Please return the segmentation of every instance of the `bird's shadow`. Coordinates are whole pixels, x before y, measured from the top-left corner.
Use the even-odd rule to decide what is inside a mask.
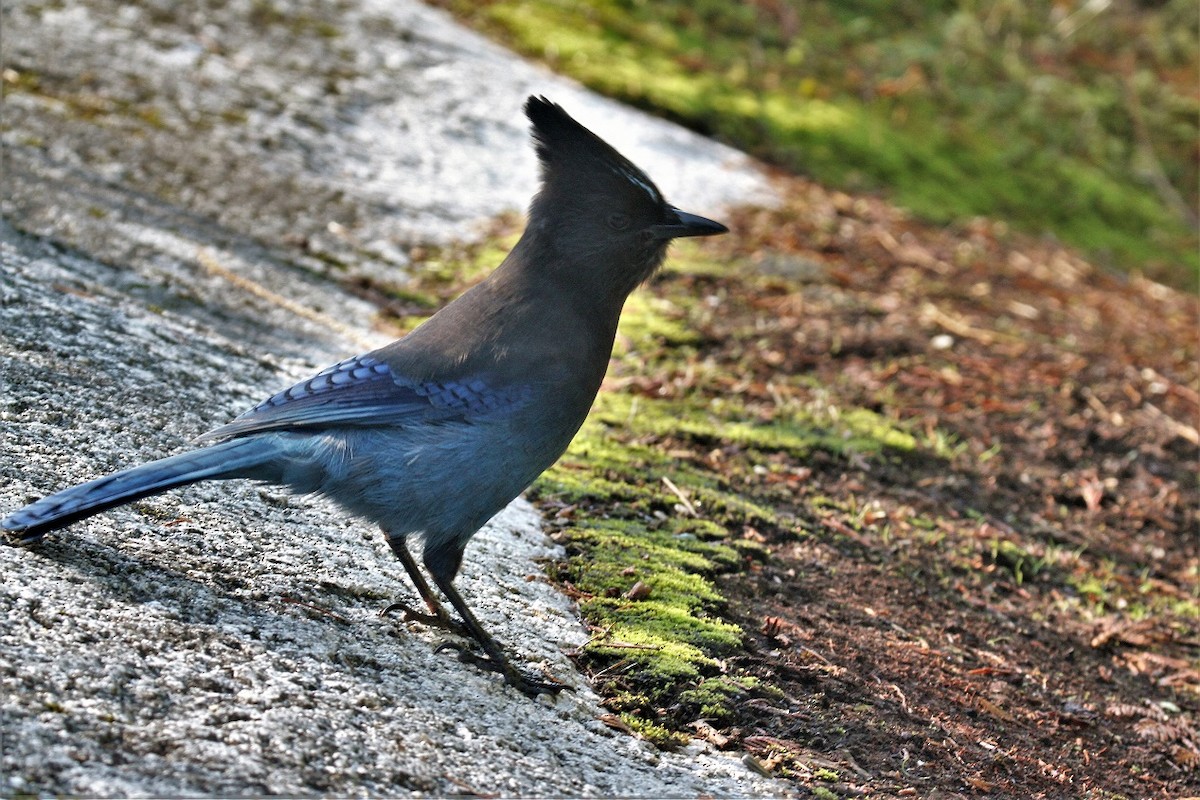
[[[224,569],[214,558],[202,579],[168,563],[171,550],[163,548],[161,559],[147,558],[145,554],[129,553],[120,546],[86,535],[54,535],[36,544],[24,546],[6,542],[13,550],[24,551],[23,556],[52,562],[64,571],[60,579],[69,584],[91,584],[95,590],[116,603],[137,606],[153,605],[168,610],[169,617],[190,625],[214,625],[231,616],[240,616],[251,622],[264,616],[293,621],[300,617],[327,625],[350,627],[359,624],[345,615],[322,607],[320,597],[327,594],[330,587],[318,579],[298,574],[287,592],[254,589],[252,576]],[[377,598],[381,610],[389,601],[388,595]],[[42,597],[40,604],[44,609],[48,598]],[[84,611],[81,606],[65,610]],[[356,598],[360,604],[366,602],[362,596]]]

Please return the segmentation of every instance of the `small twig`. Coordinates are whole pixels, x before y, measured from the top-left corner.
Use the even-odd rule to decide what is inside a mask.
[[[697,509],[677,485],[668,477],[664,475],[661,479],[663,483],[679,500],[687,516],[695,517],[699,516]]]
[[[852,540],[864,548],[873,549],[876,545],[866,539],[847,525],[832,515],[821,517],[819,521],[821,525]]]
[[[871,773],[866,770],[857,763],[849,751],[844,749],[837,751],[838,754],[853,771],[861,778],[868,781],[874,777]]]
[[[797,645],[797,649],[813,656],[828,665],[833,665],[832,661],[817,651],[803,644]]]
[[[345,624],[350,624],[349,620],[341,616],[336,613],[312,604],[285,595],[281,595],[279,599],[282,603],[298,606],[319,614],[323,615]]]
[[[931,322],[953,334],[962,338],[973,339],[987,345],[997,341],[1020,342],[1021,337],[993,330],[976,327],[957,316],[942,310],[932,303],[926,303],[921,309],[920,314],[922,322]]]
[[[359,348],[370,349],[378,345],[363,337],[360,332],[326,314],[321,313],[285,297],[221,264],[208,250],[200,249],[195,258],[204,269],[252,295],[260,298],[291,313],[334,331],[354,342]]]
[[[593,683],[598,683],[601,678],[606,676],[609,672],[620,672],[632,668],[635,663],[627,659],[622,659],[591,676]]]
[[[602,647],[618,649],[645,650],[656,651],[664,649],[659,645],[647,645],[623,642],[615,641],[617,642],[602,642],[597,645]]]
[[[608,625],[600,629],[595,629],[599,631],[591,636],[578,650],[582,650],[598,640],[606,637],[610,634],[612,626]]]
[[[452,775],[444,775],[445,779],[457,786],[470,796],[490,799],[499,797],[500,795],[493,793],[480,791],[464,781]]]
[[[1157,417],[1163,419],[1172,432],[1193,444],[1200,444],[1200,432],[1194,427],[1178,421],[1151,403],[1146,403],[1142,406]]]
[[[900,699],[902,709],[906,712],[911,713],[911,710],[905,695],[901,690],[897,684],[891,684],[890,688],[894,690]]]

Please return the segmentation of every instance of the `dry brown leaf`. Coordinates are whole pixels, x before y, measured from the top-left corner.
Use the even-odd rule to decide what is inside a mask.
[[[1159,742],[1170,742],[1179,740],[1185,737],[1190,730],[1187,726],[1148,719],[1144,719],[1134,724],[1134,731],[1142,738]]]

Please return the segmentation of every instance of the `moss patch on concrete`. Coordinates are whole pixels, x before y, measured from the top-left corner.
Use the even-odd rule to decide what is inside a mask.
[[[751,569],[764,557],[759,531],[769,528],[805,533],[801,520],[781,517],[762,490],[776,472],[773,456],[803,457],[817,450],[847,458],[894,458],[919,447],[916,436],[866,408],[835,410],[826,404],[806,406],[784,401],[771,410],[748,406],[736,393],[715,394],[712,389],[664,390],[662,385],[699,368],[705,338],[697,324],[704,303],[676,279],[635,294],[625,308],[608,389],[600,394],[590,417],[563,458],[534,484],[532,495],[559,526],[554,536],[568,548],[569,557],[551,573],[576,600],[593,636],[578,656],[609,704],[635,732],[661,744],[673,744],[683,726],[698,718],[722,720],[751,693],[769,691],[758,680],[729,667],[724,658],[742,649],[745,632],[721,618],[724,601],[719,585],[720,574]],[[712,276],[737,267],[720,264],[690,246],[672,266],[672,276]]]

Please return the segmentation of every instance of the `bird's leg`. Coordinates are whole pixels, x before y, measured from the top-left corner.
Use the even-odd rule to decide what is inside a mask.
[[[467,638],[473,638],[472,632],[465,626],[452,618],[438,600],[432,589],[421,573],[403,538],[388,535],[387,540],[393,552],[401,562],[415,587],[431,612],[427,614],[417,611],[402,601],[393,602],[380,612],[380,617],[396,611],[402,611],[404,621],[416,621],[430,626],[442,628]]]
[[[569,686],[550,680],[543,680],[526,674],[512,664],[497,641],[483,628],[449,579],[442,580],[436,573],[432,573],[435,581],[443,593],[450,601],[463,620],[470,637],[480,645],[487,656],[482,656],[462,646],[447,644],[438,649],[452,648],[458,651],[460,660],[474,664],[483,668],[501,673],[508,684],[532,697],[542,693],[554,695]]]

